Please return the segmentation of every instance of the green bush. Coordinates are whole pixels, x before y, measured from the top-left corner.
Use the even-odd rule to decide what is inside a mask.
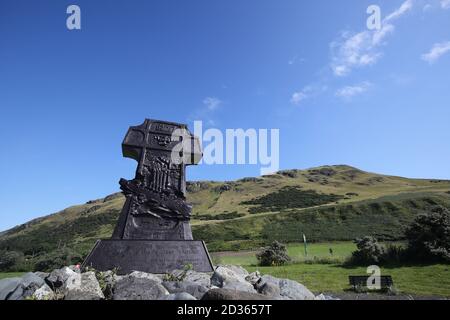
[[[64,266],[72,265],[83,261],[83,257],[77,252],[70,248],[62,248],[40,256],[37,259],[34,265],[34,271],[51,271],[60,268]]]
[[[280,211],[285,209],[300,208],[305,208],[335,202],[343,198],[343,196],[332,194],[324,194],[318,193],[314,190],[302,190],[298,187],[293,187],[287,186],[276,192],[270,193],[264,196],[247,201],[240,202],[241,205],[258,205],[249,209],[249,213],[254,214],[265,212],[269,212]]]
[[[378,243],[377,239],[373,237],[369,236],[364,236],[366,237],[355,239],[354,241],[357,246],[357,250],[353,252],[349,262],[350,264],[359,265],[363,265],[378,264],[384,261],[385,251],[384,247]]]
[[[406,229],[405,234],[408,240],[408,251],[415,259],[419,259],[423,262],[438,261],[450,261],[450,213],[447,208],[440,206],[434,206],[430,212],[418,215],[411,225]]]
[[[263,248],[260,252],[256,254],[256,257],[260,266],[280,266],[285,264],[291,260],[287,253],[287,249],[285,245],[278,242],[279,241],[274,241],[270,246]]]
[[[24,257],[23,253],[15,251],[11,251],[4,250],[0,251],[0,271],[6,272],[7,271],[16,271],[18,266],[24,262]]]

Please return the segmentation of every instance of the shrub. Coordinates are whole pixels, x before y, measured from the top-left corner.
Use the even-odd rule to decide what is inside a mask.
[[[81,255],[70,248],[62,248],[55,251],[43,255],[38,258],[34,266],[34,271],[51,271],[60,268],[64,266],[71,265],[81,262],[83,259]]]
[[[282,244],[275,240],[270,246],[263,248],[260,252],[256,254],[256,257],[260,266],[277,266],[284,265],[292,259],[288,256],[286,246]]]
[[[416,259],[420,259],[423,261],[437,260],[444,261],[450,261],[450,213],[448,209],[441,206],[436,206],[431,209],[431,212],[418,215],[412,224],[406,229],[405,234],[408,240],[408,250]]]
[[[22,252],[12,251],[3,250],[1,251],[0,252],[0,271],[14,271],[16,270],[18,265],[22,264],[24,260],[24,256]]]
[[[383,261],[384,256],[385,252],[384,248],[378,242],[374,237],[368,236],[364,236],[366,237],[355,239],[354,241],[357,246],[357,250],[353,252],[349,262],[351,264],[362,265],[377,264]]]
[[[401,264],[401,263],[406,261],[407,259],[407,254],[404,247],[397,245],[390,244],[386,246],[384,255],[382,260],[387,263],[396,264]]]
[[[314,190],[303,190],[299,187],[286,186],[279,190],[260,197],[241,202],[240,205],[250,205],[255,206],[248,209],[249,214],[255,214],[265,212],[273,212],[287,209],[312,207],[337,201],[344,197],[340,195],[319,193]]]

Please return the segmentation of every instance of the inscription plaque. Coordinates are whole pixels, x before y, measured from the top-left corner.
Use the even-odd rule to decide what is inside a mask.
[[[111,239],[98,241],[94,248],[93,252],[98,251],[102,251],[101,255],[88,256],[87,261],[89,265],[95,265],[96,270],[110,270],[120,265],[119,274],[126,274],[136,270],[151,273],[166,273],[176,269],[181,269],[188,264],[192,265],[193,269],[199,272],[211,272],[211,261],[203,241],[188,240],[184,241],[149,240],[115,240]]]
[[[130,127],[122,144],[122,156],[134,159],[138,162],[135,178],[131,180],[120,179],[119,183],[126,200],[111,239],[98,241],[83,264],[83,268],[90,266],[101,271],[117,268],[120,274],[136,271],[155,273],[164,273],[191,264],[195,271],[208,272],[213,270],[211,260],[203,241],[193,241],[190,222],[192,207],[186,201],[185,195],[186,191],[185,171],[187,165],[197,164],[202,156],[199,140],[189,132],[186,125],[170,122],[146,119],[143,124]]]

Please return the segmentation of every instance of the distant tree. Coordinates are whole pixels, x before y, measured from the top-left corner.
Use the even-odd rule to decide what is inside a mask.
[[[382,262],[385,251],[383,246],[379,244],[376,238],[370,236],[366,236],[362,238],[358,238],[354,240],[357,246],[357,250],[353,252],[350,260],[351,264],[364,264],[362,265],[377,264]]]
[[[406,229],[405,234],[408,240],[408,251],[417,259],[421,259],[422,261],[439,260],[450,261],[450,213],[447,208],[440,206],[434,206],[430,212],[418,215],[412,224]]]
[[[38,258],[34,266],[34,271],[51,271],[54,269],[60,268],[64,266],[72,265],[80,262],[83,260],[81,255],[77,252],[70,248],[64,247],[43,255]]]
[[[2,250],[1,252],[0,250],[0,271],[11,271],[13,270],[24,261],[24,257],[23,253],[15,251]]]
[[[292,259],[288,255],[286,246],[275,240],[270,246],[264,248],[258,253],[256,255],[260,266],[277,266],[284,265]]]

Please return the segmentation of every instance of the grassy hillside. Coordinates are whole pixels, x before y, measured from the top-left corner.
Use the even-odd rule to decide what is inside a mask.
[[[194,206],[192,223],[194,238],[205,240],[211,251],[253,248],[275,239],[287,242],[298,242],[304,232],[311,241],[334,241],[349,240],[362,235],[374,235],[383,240],[398,240],[403,238],[403,229],[417,214],[438,203],[450,208],[450,181],[442,180],[410,179],[369,173],[347,166],[326,166],[305,170],[290,170],[267,176],[224,182],[205,181],[188,183],[188,199]],[[125,199],[118,192],[103,199],[94,200],[82,205],[71,207],[54,214],[31,221],[0,234],[0,250],[23,252],[30,264],[46,255],[68,248],[82,257],[89,251],[96,239],[110,237]]]

